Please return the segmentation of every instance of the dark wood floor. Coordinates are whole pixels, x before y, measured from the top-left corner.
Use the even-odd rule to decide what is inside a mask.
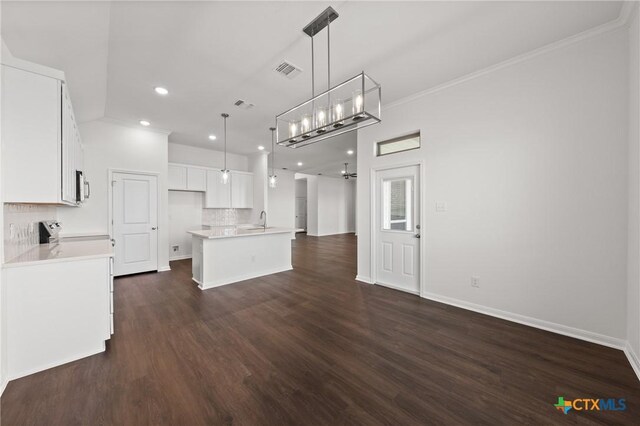
[[[190,261],[172,262],[172,272],[137,275],[116,280],[116,333],[104,353],[11,382],[1,398],[1,425],[161,425],[236,424],[240,425],[435,424],[640,424],[640,385],[622,352],[429,301],[382,287],[355,282],[355,236],[345,235],[318,238],[302,236],[294,243],[294,270],[202,292],[190,279]],[[624,412],[571,412],[565,416],[553,407],[558,398],[625,398],[629,408]]]

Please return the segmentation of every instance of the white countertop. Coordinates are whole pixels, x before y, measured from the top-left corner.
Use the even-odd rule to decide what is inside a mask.
[[[271,227],[264,228],[256,226],[252,227],[241,226],[243,227],[227,226],[203,226],[201,229],[192,230],[187,232],[193,235],[193,236],[205,239],[215,239],[226,238],[243,237],[265,235],[273,234],[290,233],[295,232],[295,229],[291,228]]]
[[[3,267],[19,267],[37,264],[75,260],[96,258],[113,257],[113,250],[110,239],[99,239],[68,241],[63,241],[53,244],[41,244],[18,256],[5,262]]]

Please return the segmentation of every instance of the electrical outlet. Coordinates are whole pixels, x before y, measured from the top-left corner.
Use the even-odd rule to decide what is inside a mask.
[[[479,288],[480,287],[479,282],[479,278],[474,276],[472,276],[471,279],[471,286],[475,288]]]
[[[172,245],[173,252],[178,252],[179,250],[179,245],[174,245],[173,247]]]

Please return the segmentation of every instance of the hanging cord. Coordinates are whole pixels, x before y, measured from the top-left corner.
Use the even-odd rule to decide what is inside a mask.
[[[274,135],[274,131],[277,130],[273,127],[270,128],[272,135],[272,151],[271,153],[272,157],[271,166],[272,176],[275,176],[275,150]]]
[[[315,71],[314,62],[314,37],[312,34],[311,39],[311,46],[312,66],[312,98],[316,97],[315,96],[315,74],[314,69]]]
[[[224,138],[224,166],[223,171],[227,171],[227,119],[229,116],[229,114],[225,113],[220,114],[223,118]]]

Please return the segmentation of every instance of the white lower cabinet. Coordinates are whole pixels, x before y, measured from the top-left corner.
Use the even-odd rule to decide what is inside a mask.
[[[105,350],[105,340],[110,339],[113,329],[113,290],[110,257],[102,257],[46,263],[5,268],[6,310],[6,341],[8,376],[11,380],[101,352]]]

